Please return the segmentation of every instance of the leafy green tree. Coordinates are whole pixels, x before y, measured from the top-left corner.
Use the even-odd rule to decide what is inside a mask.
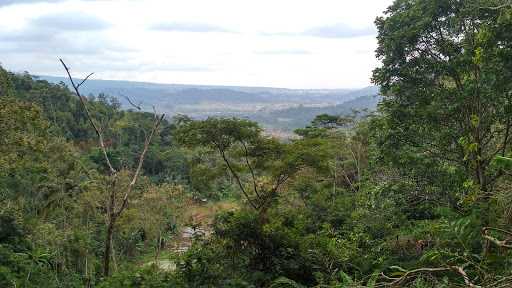
[[[377,56],[382,62],[382,66],[374,70],[373,81],[380,86],[384,97],[380,109],[384,117],[381,135],[381,145],[396,154],[414,154],[442,161],[464,172],[466,176],[482,193],[478,197],[485,198],[500,174],[490,170],[490,164],[496,155],[505,154],[510,150],[510,134],[512,110],[512,33],[512,7],[505,6],[501,9],[491,8],[502,2],[489,0],[473,1],[397,0],[385,11],[385,16],[377,18],[378,38]]]
[[[0,66],[0,97],[6,97],[10,96],[12,97],[14,92],[14,88],[9,75],[7,71],[5,70]]]
[[[2,97],[0,100],[0,128],[3,132],[0,142],[0,189],[4,197],[10,198],[28,196],[28,199],[37,199],[37,187],[43,179],[43,174],[50,169],[45,157],[49,140],[47,132],[48,124],[41,116],[40,110],[33,104],[20,102],[8,97]]]
[[[256,123],[247,120],[232,118],[210,118],[200,121],[189,121],[178,128],[177,137],[183,144],[192,147],[203,146],[218,152],[223,161],[249,205],[256,210],[264,213],[277,197],[278,193],[285,183],[305,166],[319,167],[323,163],[320,159],[324,156],[322,147],[322,142],[317,140],[299,141],[288,144],[281,143],[274,139],[262,136],[261,129]]]

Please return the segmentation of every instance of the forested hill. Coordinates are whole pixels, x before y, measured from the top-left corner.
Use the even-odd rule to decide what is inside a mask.
[[[206,102],[265,103],[280,103],[285,102],[306,104],[323,102],[337,104],[362,96],[378,93],[378,88],[373,86],[361,89],[296,89],[261,87],[229,86],[209,85],[166,84],[143,82],[112,80],[103,80],[89,79],[82,88],[84,94],[96,94],[104,93],[113,96],[128,96],[135,101],[145,102],[150,105],[196,104]],[[70,86],[69,80],[64,77],[60,77],[40,75],[36,78],[57,84],[63,82]],[[122,99],[122,104],[128,104]]]
[[[306,125],[318,114],[329,113],[347,114],[353,109],[360,109],[375,110],[377,101],[370,96],[378,95],[378,87],[372,86],[361,89],[294,89],[259,87],[223,86],[164,84],[109,80],[98,80],[90,79],[82,87],[84,94],[98,95],[102,93],[118,98],[123,108],[133,108],[127,100],[127,96],[135,104],[140,104],[144,111],[152,111],[152,105],[169,115],[184,114],[200,119],[210,116],[233,116],[255,120],[269,128],[291,131]],[[63,82],[70,86],[69,82],[66,78],[49,76],[38,76],[38,79],[45,80],[51,83],[58,83]]]
[[[372,80],[385,97],[373,96],[372,89],[356,96],[344,90],[331,94],[327,91],[304,92],[265,88],[189,87],[200,103],[181,104],[202,117],[163,117],[167,97],[179,97],[179,91],[133,86],[120,93],[130,96],[149,89],[152,96],[138,94],[132,101],[155,101],[157,112],[122,108],[119,100],[101,93],[94,97],[82,97],[78,85],[68,86],[0,70],[0,287],[196,288],[203,287],[252,288],[453,288],[511,288],[512,280],[512,2],[503,0],[396,0],[377,20],[377,57],[382,65],[373,70]],[[318,113],[307,126],[294,130],[296,136],[282,142],[251,119],[232,117],[204,117],[219,112],[238,115],[252,111],[266,117],[257,121],[286,122],[292,117],[301,121]],[[282,97],[282,100],[341,96],[343,103],[280,106],[280,102],[247,103],[243,100],[253,94],[260,101]],[[218,97],[218,91],[225,91],[231,102],[202,102],[198,99]],[[377,104],[377,110],[362,117],[346,108],[359,109]],[[62,61],[65,74],[69,67]]]

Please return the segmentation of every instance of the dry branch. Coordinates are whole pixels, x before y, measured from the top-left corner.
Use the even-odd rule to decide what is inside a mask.
[[[139,175],[148,149],[153,137],[155,133],[158,129],[161,123],[164,118],[165,114],[162,114],[155,122],[152,129],[150,134],[146,137],[143,150],[139,158],[138,164],[136,170],[124,196],[121,206],[117,212],[113,216],[118,217],[126,207],[128,200],[129,195],[130,195],[134,185],[135,185]]]
[[[102,132],[94,121],[88,108],[86,104],[86,99],[80,94],[79,89],[80,85],[82,85],[93,73],[89,74],[79,85],[76,85],[71,75],[70,70],[62,59],[59,59],[61,63],[66,71],[69,79],[73,88],[81,103],[83,107],[87,117],[91,125],[94,129],[97,135],[100,147],[103,153],[106,162],[112,175],[116,174],[117,172],[112,165],[107,153],[106,147],[104,143],[104,140]]]
[[[401,283],[416,274],[423,273],[427,272],[425,273],[446,272],[451,271],[455,272],[460,275],[463,279],[466,286],[472,288],[481,288],[481,286],[473,284],[470,280],[467,274],[461,266],[449,266],[445,267],[425,268],[420,268],[412,270],[406,271],[402,276],[398,277],[390,277],[381,272],[382,277],[387,280],[389,280],[392,282],[382,283],[386,286],[400,286]]]
[[[239,187],[246,198],[248,202],[255,210],[259,210],[259,208],[253,201],[246,191],[242,182],[238,174],[233,168],[225,153],[224,148],[223,150],[221,146],[216,143],[215,143],[225,163],[232,175],[235,179],[236,180]]]
[[[508,1],[510,2],[497,6],[493,7],[480,7],[480,9],[497,10],[498,10],[508,7],[512,7],[512,1]]]
[[[78,88],[88,80],[94,73],[91,73],[85,77],[77,86],[76,88]]]
[[[484,227],[482,230],[482,237],[500,247],[505,248],[512,249],[512,232],[508,231],[498,228],[488,227]],[[490,230],[499,232],[510,236],[506,239],[504,240],[499,240],[496,238],[489,235]]]
[[[72,86],[82,105],[86,115],[98,138],[99,144],[110,171],[111,185],[106,209],[107,213],[107,235],[105,241],[105,250],[103,262],[104,262],[103,272],[104,276],[109,276],[110,266],[110,259],[112,256],[112,242],[116,221],[128,205],[129,197],[136,183],[142,169],[143,163],[151,142],[166,114],[163,114],[159,117],[155,114],[153,126],[149,135],[146,133],[144,145],[143,149],[139,157],[137,167],[128,186],[125,190],[121,204],[118,205],[117,200],[116,190],[118,171],[112,165],[107,152],[102,131],[95,122],[87,106],[87,101],[80,93],[79,88],[94,74],[92,73],[87,76],[77,85],[74,81],[71,75],[70,70],[62,59],[59,59],[61,63],[66,71]],[[133,104],[130,99],[126,97],[130,104],[141,110],[139,106]],[[116,210],[117,205],[120,208]]]
[[[241,143],[243,148],[244,148],[245,158],[246,165],[248,166],[252,179],[253,184],[253,188],[255,193],[258,198],[262,198],[261,197],[258,191],[257,184],[257,179],[256,179],[254,171],[251,164],[250,163],[249,159],[249,155],[248,151],[247,146],[244,141],[240,141],[242,140],[238,141]]]
[[[138,110],[142,110],[140,106],[140,102],[139,105],[134,104],[129,97],[123,95],[123,96],[129,103],[129,104]],[[155,110],[155,114],[156,116],[156,112]]]

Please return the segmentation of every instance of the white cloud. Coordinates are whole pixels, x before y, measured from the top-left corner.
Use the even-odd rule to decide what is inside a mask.
[[[338,23],[338,24],[322,26],[312,28],[305,31],[302,34],[306,36],[320,37],[329,38],[350,38],[363,36],[374,35],[376,32],[374,28],[370,26],[366,27],[352,27],[349,25],[342,23]]]
[[[222,27],[201,23],[187,22],[183,23],[175,22],[166,22],[162,23],[159,23],[151,26],[150,28],[157,31],[178,32],[197,32],[201,33],[216,32],[234,32],[229,30]]]
[[[382,12],[393,0],[362,0],[349,2],[336,0],[262,0],[258,1],[240,0],[140,0],[90,1],[76,0],[22,1],[24,5],[6,5],[6,0],[0,0],[0,60],[6,68],[16,71],[29,71],[33,73],[59,75],[63,74],[57,62],[59,57],[64,57],[77,73],[96,72],[96,78],[179,83],[264,86],[299,88],[321,88],[362,87],[370,84],[371,71],[377,64],[373,52],[376,47],[375,32],[372,27],[374,18]]]
[[[90,31],[107,29],[110,25],[108,22],[94,15],[82,12],[83,11],[70,11],[63,13],[59,13],[45,14],[30,21],[28,29],[41,29],[39,28],[53,29],[59,31]]]
[[[18,4],[36,3],[45,2],[49,3],[52,2],[58,2],[63,0],[0,0],[0,7],[3,6],[13,5]]]
[[[312,54],[310,51],[298,49],[284,49],[282,50],[271,50],[255,51],[254,53],[258,55],[308,55]]]

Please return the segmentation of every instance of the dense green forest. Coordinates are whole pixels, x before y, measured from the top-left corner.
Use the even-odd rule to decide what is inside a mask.
[[[373,83],[381,87],[382,98],[376,112],[351,115],[320,114],[306,127],[296,130],[297,138],[285,141],[268,137],[255,121],[233,118],[212,118],[196,120],[186,116],[165,118],[157,108],[153,113],[139,110],[137,105],[123,111],[118,100],[107,95],[80,95],[81,82],[55,85],[27,74],[10,73],[0,68],[0,253],[0,287],[464,287],[512,287],[512,130],[512,3],[499,0],[396,0],[376,22],[378,33],[377,58],[383,63],[373,71]]]

